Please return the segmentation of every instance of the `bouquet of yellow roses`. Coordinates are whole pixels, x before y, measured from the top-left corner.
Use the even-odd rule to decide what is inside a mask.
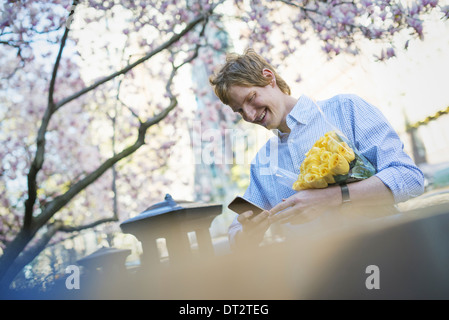
[[[347,183],[360,180],[365,179],[375,174],[376,170],[369,161],[357,152],[354,152],[355,148],[351,147],[352,144],[340,133],[336,130],[328,132],[316,141],[312,148],[305,154],[306,156],[300,167],[300,173],[296,180],[293,184],[292,188],[297,191],[306,189],[325,188],[329,185],[338,184],[345,182]]]

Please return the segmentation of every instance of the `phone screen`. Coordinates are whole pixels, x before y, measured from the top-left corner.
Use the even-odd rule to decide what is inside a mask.
[[[265,210],[261,208],[247,200],[239,196],[237,196],[228,206],[229,209],[239,214],[243,213],[247,211],[252,210],[255,216]]]

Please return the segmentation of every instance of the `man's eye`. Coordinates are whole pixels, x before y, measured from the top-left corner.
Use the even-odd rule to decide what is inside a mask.
[[[249,100],[251,103],[253,101],[255,97],[255,93],[252,95],[251,96]]]

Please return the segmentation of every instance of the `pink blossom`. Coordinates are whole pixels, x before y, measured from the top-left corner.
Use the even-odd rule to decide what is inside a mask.
[[[441,10],[443,14],[443,18],[448,19],[449,19],[449,5],[445,5],[447,6],[443,6],[442,5]]]
[[[388,59],[395,56],[396,55],[394,49],[392,48],[387,48],[386,53],[386,58]]]

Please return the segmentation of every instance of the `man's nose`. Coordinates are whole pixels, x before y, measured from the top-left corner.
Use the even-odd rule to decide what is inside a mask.
[[[256,110],[252,106],[247,104],[243,108],[243,117],[245,121],[250,122],[254,122],[256,117]]]

